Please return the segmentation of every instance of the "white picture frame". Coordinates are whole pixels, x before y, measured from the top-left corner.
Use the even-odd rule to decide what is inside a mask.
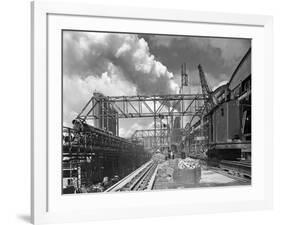
[[[183,10],[172,10],[105,6],[99,5],[37,1],[32,3],[32,64],[31,68],[32,92],[32,147],[31,151],[32,171],[32,193],[31,202],[32,222],[35,224],[84,221],[91,220],[179,215],[194,213],[219,212],[262,209],[271,209],[273,204],[273,78],[273,59],[272,16],[266,16],[203,12],[191,12]],[[167,29],[166,33],[181,34],[194,34],[198,35],[242,37],[253,38],[253,105],[255,109],[253,123],[254,136],[253,143],[253,151],[257,151],[253,157],[253,182],[251,187],[243,188],[234,187],[225,189],[221,188],[180,190],[142,193],[137,193],[67,196],[59,197],[57,191],[57,176],[60,172],[58,163],[60,162],[54,150],[59,142],[53,136],[57,131],[53,121],[57,121],[56,113],[60,116],[60,110],[56,106],[62,104],[55,94],[61,91],[56,79],[61,79],[58,75],[60,60],[58,37],[60,31],[65,28],[85,29],[89,27],[95,30],[119,31],[152,32],[157,25],[156,33],[161,33],[161,29]],[[190,26],[190,31],[182,31],[181,26]],[[94,206],[90,203],[94,201],[98,203]],[[85,207],[80,207],[81,202]],[[121,26],[123,22],[127,26]],[[76,208],[72,207],[75,202]]]

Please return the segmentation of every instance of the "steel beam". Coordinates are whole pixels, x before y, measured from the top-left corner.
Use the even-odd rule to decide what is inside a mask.
[[[191,116],[197,114],[196,107],[192,107],[192,105],[196,106],[203,102],[207,99],[201,94],[196,95],[192,94],[177,94],[173,95],[158,95],[146,96],[142,95],[134,96],[112,96],[96,97],[94,94],[90,100],[83,109],[78,115],[77,118],[85,120],[90,119],[104,117],[112,117],[116,115],[114,113],[106,112],[101,115],[96,115],[92,113],[95,107],[106,102],[108,106],[112,106],[118,114],[118,118],[135,118],[148,117],[155,118],[159,116],[186,116]],[[177,107],[183,105],[182,102],[188,100],[191,102],[186,108]],[[95,100],[96,105],[95,103],[92,107],[88,107],[91,100]]]

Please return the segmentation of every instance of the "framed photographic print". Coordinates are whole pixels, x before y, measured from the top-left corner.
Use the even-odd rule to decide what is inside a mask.
[[[272,17],[266,16],[242,15],[142,8],[123,8],[83,4],[32,2],[32,118],[32,219],[34,224],[122,218],[147,217],[166,215],[181,215],[191,213],[217,212],[272,208],[272,150],[273,122],[271,118],[273,105],[272,98]]]

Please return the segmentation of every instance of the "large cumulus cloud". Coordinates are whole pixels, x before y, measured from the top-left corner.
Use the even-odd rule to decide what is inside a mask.
[[[129,82],[135,87],[138,94],[153,94],[176,93],[178,89],[177,85],[173,80],[173,74],[168,71],[166,66],[155,59],[154,55],[151,54],[147,43],[143,38],[138,38],[138,36],[133,34],[120,34],[88,32],[89,33],[73,32],[66,32],[64,35],[64,43],[63,62],[64,74],[69,76],[78,75],[83,78],[91,76],[94,77],[100,77],[104,72],[108,72],[108,76],[111,77],[118,73],[119,79]]]

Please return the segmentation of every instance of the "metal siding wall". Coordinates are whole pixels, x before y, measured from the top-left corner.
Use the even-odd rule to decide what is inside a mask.
[[[216,109],[215,114],[215,121],[214,121],[216,125],[216,142],[220,143],[221,142],[225,142],[227,138],[227,132],[226,128],[227,120],[227,108],[225,103],[224,103]],[[222,117],[221,109],[225,110],[224,111],[224,115]]]
[[[229,114],[228,118],[229,122],[228,134],[228,139],[232,140],[233,139],[235,135],[239,135],[239,138],[241,133],[240,127],[241,127],[239,111],[239,106],[237,103],[237,101],[232,101],[230,102],[229,103],[229,109],[228,114]]]

